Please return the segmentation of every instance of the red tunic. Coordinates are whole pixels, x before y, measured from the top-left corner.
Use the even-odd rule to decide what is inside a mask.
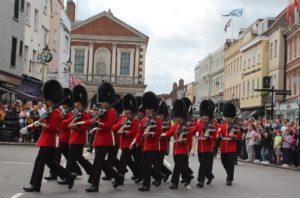
[[[165,151],[165,153],[168,149],[168,145],[169,143],[168,138],[161,138],[159,141],[159,150],[161,151]],[[164,125],[163,126],[162,133],[165,133],[170,130],[171,126],[171,125],[170,121],[167,121],[169,122]]]
[[[119,147],[120,143],[120,138],[121,138],[119,134],[117,134],[117,131],[113,130],[115,139],[115,145],[118,145]],[[120,120],[121,118],[122,120],[122,116],[118,116],[117,114],[116,122],[114,124],[118,123]]]
[[[59,125],[60,127],[61,121],[61,114],[59,110],[55,109],[47,118],[43,119],[42,123],[44,123],[48,125],[48,127],[43,129],[41,133],[40,137],[36,145],[36,146],[43,147],[55,147],[56,145],[56,136]],[[35,128],[34,125],[33,128]]]
[[[173,154],[175,155],[184,154],[188,154],[190,149],[189,145],[187,141],[183,143],[179,142],[177,142],[178,138],[179,138],[177,133],[178,129],[182,126],[180,125],[182,124],[176,123],[170,128],[171,129],[164,134],[166,134],[165,138],[168,138],[172,136],[174,137]],[[185,135],[186,140],[192,136],[191,134],[193,134],[190,131],[189,133]]]
[[[194,133],[198,132],[198,153],[209,153],[213,151],[214,143],[216,139],[217,135],[218,125],[217,120],[213,120],[214,129],[216,130],[211,136],[211,138],[207,140],[206,141],[204,137],[205,131],[203,131],[203,128],[206,122],[207,121],[203,120],[204,119],[200,120],[198,124],[197,124],[193,130],[193,134],[196,134]]]
[[[72,129],[71,132],[70,141],[69,139],[69,144],[85,144],[86,142],[87,130],[89,126],[85,121],[90,120],[90,116],[88,112],[84,111],[83,113],[82,111],[82,118],[76,122],[83,122],[83,124],[81,124],[81,126],[76,129]]]
[[[71,129],[68,126],[72,120],[74,115],[72,112],[68,112],[65,118],[63,118],[60,126],[59,137],[59,141],[60,145],[62,143],[69,143],[71,133]]]
[[[230,133],[228,129],[228,125],[226,122],[220,125],[220,131],[219,135],[222,137],[221,146],[221,153],[227,153],[236,152],[237,150],[237,141],[235,140],[240,140],[241,136],[239,131],[234,132],[234,133],[237,137],[234,139],[229,138],[229,133]]]
[[[151,128],[151,132],[154,132],[154,134],[150,136],[144,137],[143,147],[143,151],[158,151],[159,149],[159,139],[161,134],[162,128],[162,124],[161,120],[157,117],[155,118],[156,124],[156,128],[155,126],[152,130]],[[149,116],[145,117],[144,117],[141,122],[138,131],[135,136],[135,141],[137,141],[141,139],[143,135],[145,130],[144,126],[145,124],[150,118]]]
[[[115,139],[114,134],[112,129],[117,117],[117,113],[115,109],[111,108],[112,109],[108,109],[106,113],[98,119],[98,122],[100,122],[104,124],[101,126],[99,126],[99,128],[96,132],[94,140],[93,146],[111,146],[115,145]],[[90,124],[90,120],[86,123]]]
[[[136,117],[131,120],[131,127],[129,129],[125,129],[126,135],[125,134],[121,135],[119,135],[120,137],[120,147],[121,149],[125,149],[129,148],[130,145],[133,140],[138,129],[139,123],[137,118]],[[123,116],[122,116],[118,123],[113,126],[113,130],[115,134],[117,133],[122,126],[122,123],[127,120],[128,117],[125,115]]]

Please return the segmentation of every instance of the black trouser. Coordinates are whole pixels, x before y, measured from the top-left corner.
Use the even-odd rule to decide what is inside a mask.
[[[145,151],[141,154],[144,155],[144,163],[143,180],[143,186],[149,188],[150,188],[151,178],[151,176],[153,176],[155,180],[159,180],[162,178],[160,173],[158,170],[157,163],[158,165],[158,163],[154,161],[158,159],[157,158],[158,152],[156,151]]]
[[[118,172],[115,170],[113,168],[109,162],[110,161],[105,160],[105,158],[110,151],[112,147],[110,146],[99,146],[95,147],[95,155],[94,162],[92,166],[92,170],[88,180],[88,182],[94,186],[98,186],[100,181],[101,171],[101,170],[106,169],[107,172],[110,176],[111,174],[113,178],[117,179],[119,176]]]
[[[164,164],[163,161],[164,163],[164,158],[167,152],[165,151],[159,151],[158,158],[159,156],[158,163],[159,167],[158,167],[160,171],[161,171],[163,175],[168,175],[172,174],[172,171],[167,168]]]
[[[107,161],[106,159],[107,163],[108,163],[117,170],[119,171],[119,167],[120,163],[118,159],[117,158],[119,147],[119,145],[115,145],[111,147],[110,152],[109,150],[107,157]],[[106,177],[108,177],[112,178],[114,176],[110,175],[109,170],[108,170],[105,168],[103,168],[103,172],[104,172]]]
[[[92,166],[92,165],[88,160],[83,157],[83,149],[84,145],[80,144],[71,144],[70,147],[70,151],[68,157],[67,164],[66,168],[71,172],[76,172],[76,162],[77,162],[84,168],[85,172],[89,175],[91,174]]]
[[[180,174],[182,174],[182,178],[187,178],[189,177],[188,162],[188,155],[186,154],[180,154],[178,155],[174,155],[174,163],[175,163],[172,176],[171,181],[173,184],[178,185],[180,177]]]
[[[132,158],[132,151],[128,148],[124,148],[126,149],[122,149],[122,152],[120,158],[119,172],[121,175],[125,175],[127,169],[126,168],[127,164],[128,165],[132,172],[135,177],[141,177],[141,173],[139,173],[139,170],[137,166],[134,162]]]
[[[289,158],[290,152],[290,148],[282,148],[283,163],[285,164],[289,164]]]
[[[189,163],[189,157],[190,155],[187,155],[188,161],[187,159],[187,163],[186,167],[188,167],[184,170],[182,170],[187,172],[185,174],[183,171],[182,175],[182,178],[185,180],[187,180],[191,177],[193,176],[193,170],[190,168]],[[190,148],[189,150],[189,154],[190,154],[191,150]]]
[[[216,156],[218,152],[218,149],[220,145],[222,139],[219,137],[218,137],[215,142],[215,145],[213,149],[213,156]]]
[[[55,155],[54,159],[59,165],[61,161],[61,155],[63,155],[64,156],[66,160],[68,160],[69,154],[69,144],[67,143],[60,143],[59,147],[55,149]],[[80,168],[77,162],[76,161],[74,168],[74,172],[79,175],[83,174],[82,173]],[[50,174],[55,177],[57,176],[54,171],[53,172],[50,168]]]
[[[142,148],[140,147],[136,147],[135,149],[134,147],[133,153],[133,157],[134,161],[137,166],[139,170],[139,173],[142,175],[144,168],[144,156],[142,150]]]
[[[44,169],[45,164],[59,176],[60,178],[67,179],[67,180],[71,178],[70,172],[65,169],[54,161],[55,149],[54,147],[40,147],[40,149],[37,157],[36,158],[33,171],[30,182],[31,186],[32,185],[36,188],[40,188],[42,180]]]
[[[206,153],[198,153],[198,159],[200,164],[198,174],[198,181],[204,183],[205,179],[205,177],[209,179],[215,178],[214,177],[213,173],[212,175],[213,158],[213,154],[208,152]]]
[[[233,181],[234,177],[234,166],[236,154],[235,152],[230,152],[232,153],[221,153],[221,158],[222,164],[227,174],[226,182],[227,181]]]
[[[92,150],[93,150],[93,144],[95,136],[96,133],[93,133],[89,134],[88,138],[89,136],[89,149]]]

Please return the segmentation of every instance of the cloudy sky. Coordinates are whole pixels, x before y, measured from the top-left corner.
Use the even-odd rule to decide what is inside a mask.
[[[146,59],[146,79],[147,89],[158,93],[168,93],[171,91],[173,82],[178,82],[181,77],[188,83],[194,81],[194,68],[198,61],[224,44],[225,39],[237,34],[239,28],[243,26],[243,18],[234,18],[233,23],[233,32],[231,28],[226,35],[223,28],[229,19],[221,16],[234,9],[244,7],[244,0],[125,0],[74,0],[78,3],[77,16],[79,20],[85,19],[110,8],[115,16],[139,30],[150,37]],[[246,26],[254,22],[258,18],[275,17],[287,6],[288,0],[245,0],[246,16],[245,22]]]

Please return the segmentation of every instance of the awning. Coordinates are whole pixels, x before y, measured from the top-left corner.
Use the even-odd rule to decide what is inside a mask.
[[[4,92],[11,93],[15,94],[16,92],[13,91],[2,86],[0,86],[0,90]]]
[[[257,111],[258,110],[249,110],[247,111],[243,111],[238,117],[238,118],[243,119],[249,118],[253,116]]]
[[[42,100],[42,98],[34,96],[30,94],[26,93],[22,91],[17,90],[15,89],[2,86],[0,86],[0,90],[1,90],[8,93],[12,93],[17,95],[21,97],[19,98],[29,99],[35,101]]]

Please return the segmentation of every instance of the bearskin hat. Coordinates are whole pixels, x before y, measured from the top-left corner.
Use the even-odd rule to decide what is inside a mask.
[[[210,100],[203,100],[200,105],[199,112],[200,110],[200,116],[206,115],[207,116],[212,116],[214,112],[213,111],[212,104]]]
[[[160,101],[163,99],[159,99],[160,106],[158,108],[158,114],[163,114],[166,118],[169,114],[168,109],[168,107],[165,101],[163,100],[164,101]]]
[[[76,102],[80,102],[82,106],[88,105],[87,104],[88,100],[88,96],[86,88],[81,85],[76,85],[73,89],[73,101]]]
[[[93,97],[91,99],[90,105],[90,109],[94,109],[99,108],[99,105],[97,103],[97,94],[93,95]]]
[[[60,83],[56,80],[50,80],[46,82],[45,83],[43,87],[43,93],[45,101],[50,101],[54,103],[58,103],[60,101],[64,98],[64,92],[62,87]]]
[[[135,98],[132,94],[126,94],[123,98],[123,109],[126,110],[130,110],[134,113],[136,112],[138,108],[136,99]]]
[[[110,83],[105,82],[100,85],[99,84],[98,91],[98,98],[97,96],[98,101],[97,101],[98,103],[103,102],[107,102],[111,104],[112,103],[116,100],[116,95],[115,91],[113,87]]]
[[[236,109],[235,105],[229,102],[228,102],[227,103],[226,102],[224,106],[223,109],[224,107],[223,113],[224,111],[224,117],[233,118],[236,116]]]
[[[184,100],[177,100],[179,99],[175,100],[175,103],[174,101],[172,112],[173,110],[173,116],[176,117],[181,117],[185,118],[187,114],[187,110],[188,112],[186,105],[183,101]]]
[[[149,92],[144,93],[142,97],[142,104],[144,109],[155,109],[155,111],[158,107],[158,100],[156,96],[153,92],[149,91]]]
[[[119,94],[116,94],[116,100],[118,100],[113,106],[113,107],[117,112],[119,115],[123,112],[122,102],[123,101],[118,99],[121,97]]]
[[[67,88],[64,88],[63,91],[64,91],[64,95],[65,99],[63,104],[67,105],[68,107],[72,107],[73,105],[73,98],[71,89]]]
[[[190,109],[190,112],[188,113],[192,114],[193,113],[192,108],[192,104],[191,100],[187,97],[182,97],[181,100],[183,100],[188,110]]]
[[[214,116],[215,108],[215,104],[212,100],[208,100],[210,103],[212,112],[210,116],[211,120]]]
[[[136,96],[135,98],[137,103],[138,109],[138,111],[144,111],[142,105],[142,97],[140,96]]]

